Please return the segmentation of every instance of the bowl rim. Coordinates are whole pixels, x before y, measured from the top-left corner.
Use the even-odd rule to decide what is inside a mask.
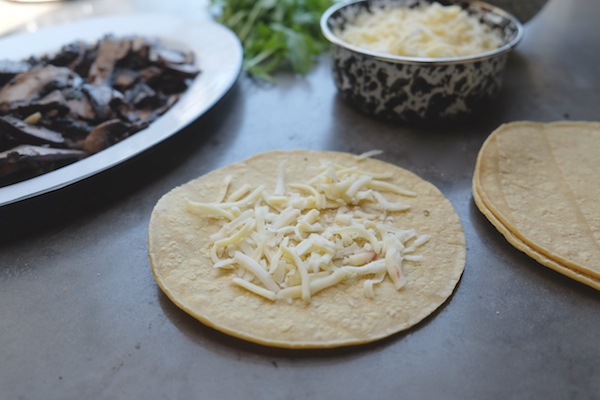
[[[524,29],[523,25],[515,16],[500,8],[485,2],[477,0],[471,1],[462,1],[468,3],[469,7],[476,6],[480,7],[488,12],[492,12],[510,21],[516,28],[517,33],[513,39],[502,46],[492,50],[481,53],[466,56],[437,58],[401,56],[367,50],[357,46],[347,43],[334,34],[327,24],[333,14],[341,9],[361,3],[373,3],[373,0],[353,0],[344,2],[337,3],[329,7],[322,15],[320,21],[320,27],[322,33],[328,41],[335,45],[346,49],[356,53],[371,57],[378,60],[394,63],[430,65],[443,65],[482,61],[508,52],[514,48],[522,39],[524,35]],[[424,0],[431,3],[436,0]]]

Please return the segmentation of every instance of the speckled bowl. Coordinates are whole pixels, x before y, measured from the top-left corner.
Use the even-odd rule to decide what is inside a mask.
[[[485,24],[499,31],[503,39],[503,45],[495,50],[473,56],[448,58],[423,58],[396,56],[368,51],[344,42],[333,33],[338,29],[343,30],[346,23],[359,13],[367,11],[371,8],[391,4],[408,8],[431,0],[361,0],[348,3],[335,4],[324,13],[321,19],[321,29],[324,35],[333,45],[332,51],[334,80],[340,94],[351,103],[366,113],[384,118],[409,122],[437,123],[463,119],[482,109],[498,92],[502,83],[502,76],[508,53],[516,46],[523,36],[523,26],[516,18],[501,9],[479,1],[465,2],[438,1],[443,4],[458,4]]]

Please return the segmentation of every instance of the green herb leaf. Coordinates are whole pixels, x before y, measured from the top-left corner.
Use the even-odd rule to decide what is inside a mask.
[[[320,31],[319,23],[321,15],[329,6],[333,4],[333,0],[210,0],[216,10],[215,15],[217,20],[227,26],[235,32],[241,40],[244,50],[244,69],[256,77],[270,81],[274,81],[272,74],[277,70],[288,69],[303,75],[309,72],[313,66],[316,58],[326,47],[327,43]]]

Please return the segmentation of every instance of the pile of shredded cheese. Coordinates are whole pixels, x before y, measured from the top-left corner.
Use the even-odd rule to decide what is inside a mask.
[[[215,268],[232,270],[232,283],[269,300],[302,298],[306,303],[316,293],[351,277],[363,278],[364,295],[369,298],[375,298],[373,287],[389,276],[396,289],[403,288],[407,279],[402,269],[403,260],[419,261],[422,257],[414,252],[429,240],[429,235],[420,235],[413,229],[398,229],[393,219],[410,209],[408,205],[387,200],[386,194],[415,197],[416,193],[397,186],[389,182],[391,175],[366,172],[354,167],[348,168],[328,162],[322,164],[317,175],[306,183],[286,182],[286,162],[279,166],[277,186],[271,194],[261,185],[253,189],[248,183],[229,193],[233,177],[229,174],[223,181],[219,195],[215,202],[204,204],[187,199],[187,211],[208,218],[224,219],[222,228],[211,236],[210,254]]]
[[[393,55],[413,57],[440,58],[466,56],[478,54],[498,48],[502,45],[502,39],[499,33],[479,22],[477,18],[470,15],[458,5],[444,6],[434,2],[429,5],[425,4],[413,8],[394,6],[390,5],[382,8],[373,7],[371,12],[364,12],[360,14],[343,29],[335,32],[338,37],[349,44],[371,51]]]

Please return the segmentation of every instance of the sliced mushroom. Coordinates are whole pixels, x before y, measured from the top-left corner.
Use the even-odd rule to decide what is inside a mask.
[[[65,67],[57,67],[52,65],[48,65],[43,67],[35,67],[24,73],[17,75],[0,90],[0,112],[5,113],[18,105],[27,104],[32,101],[42,97],[54,90],[72,86],[77,77],[71,70]]]
[[[194,64],[194,57],[193,53],[179,50],[166,48],[161,45],[155,45],[151,50],[150,57],[149,55],[151,61],[161,64]]]
[[[65,142],[64,137],[59,133],[46,128],[42,126],[32,125],[12,116],[0,116],[0,133],[13,140],[17,143],[39,145],[45,145],[63,146]]]
[[[86,51],[88,47],[83,41],[76,41],[66,45],[62,47],[60,51],[51,57],[44,57],[44,61],[50,64],[57,66],[62,66],[67,67],[73,70],[81,63],[85,56]]]
[[[141,70],[151,64],[149,58],[152,47],[155,46],[155,41],[149,39],[145,37],[137,36],[130,37],[131,45],[130,52],[123,59],[118,62],[119,67],[125,67],[134,70]]]
[[[77,65],[73,67],[74,71],[80,76],[85,79],[87,79],[92,65],[94,64],[97,57],[98,47],[97,43],[96,45],[88,45],[86,48],[82,58]]]
[[[95,121],[97,118],[93,105],[89,97],[84,92],[81,86],[77,87],[74,87],[63,90],[63,94],[70,110],[68,115],[73,118],[88,121]]]
[[[127,55],[131,47],[131,41],[128,39],[117,39],[110,35],[107,35],[100,43],[97,55],[95,62],[91,65],[88,77],[88,81],[92,84],[97,86],[106,84],[110,78],[117,62]]]
[[[84,152],[78,150],[60,149],[28,145],[22,145],[6,151],[0,152],[0,186],[3,186],[36,176],[72,163],[81,159],[85,156]]]
[[[150,85],[154,82],[161,79],[161,75],[163,74],[163,70],[156,66],[152,65],[139,71],[140,81]]]
[[[149,86],[143,82],[140,82],[124,93],[124,97],[125,101],[131,104],[136,108],[146,108],[155,107],[160,104],[160,99],[158,93],[153,89]]]
[[[139,72],[128,68],[118,68],[113,72],[112,86],[119,91],[123,92],[135,84],[140,78]]]
[[[19,74],[24,73],[32,67],[28,62],[22,61],[0,60],[0,86],[4,85],[12,79]]]
[[[52,163],[30,162],[33,158],[26,158],[23,149],[15,152],[13,148],[22,143],[30,150],[38,146],[57,157],[66,149],[76,150],[77,157],[98,152],[145,128],[173,105],[199,71],[195,65],[193,53],[167,48],[154,39],[138,36],[119,38],[109,35],[90,45],[78,41],[66,45],[56,54],[39,58],[31,57],[20,64],[0,64],[0,79],[9,80],[3,87],[0,83],[0,151],[8,151],[0,165],[5,170],[21,169],[12,165],[13,161],[23,160],[23,170],[28,174],[36,171],[49,170]],[[40,160],[42,150],[37,150],[36,160]]]
[[[90,154],[96,153],[103,150],[127,137],[131,126],[118,119],[114,119],[102,123],[95,127],[84,140],[83,147],[84,151]]]
[[[54,112],[53,115],[64,115],[69,112],[69,106],[61,91],[55,90],[41,98],[28,103],[20,102],[15,102],[11,104],[10,112],[23,117],[30,115],[37,112],[44,113]]]
[[[192,64],[183,64],[165,63],[164,66],[165,72],[169,73],[169,72],[176,76],[180,77],[182,79],[189,79],[193,78],[199,74],[199,69]]]
[[[83,141],[91,131],[94,126],[85,121],[77,119],[71,116],[65,117],[54,117],[50,118],[44,117],[38,122],[38,125],[43,126],[53,131],[60,132],[65,138],[66,147],[76,149],[83,149]]]
[[[122,94],[109,86],[93,86],[88,84],[84,84],[81,89],[89,99],[95,114],[98,121],[104,121],[118,117],[115,111],[124,100]]]

